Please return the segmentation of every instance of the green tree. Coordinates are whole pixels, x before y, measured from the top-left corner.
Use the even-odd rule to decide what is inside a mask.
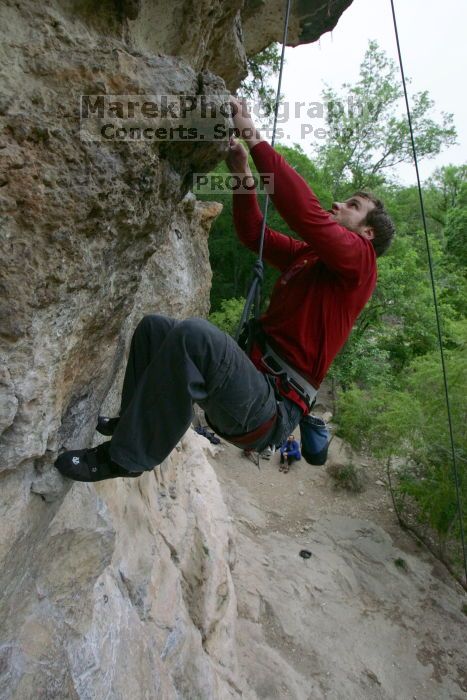
[[[432,177],[427,181],[426,196],[426,207],[428,215],[433,223],[429,230],[434,232],[442,248],[444,254],[438,267],[437,282],[441,300],[450,304],[460,317],[465,315],[467,292],[467,165],[456,166],[448,165],[436,170]]]
[[[456,479],[453,468],[439,352],[436,351],[414,361],[407,369],[403,388],[399,390],[376,387],[369,392],[354,388],[340,395],[338,406],[339,433],[356,449],[367,450],[373,455],[398,465],[392,472],[392,479],[399,510],[403,518],[421,528],[428,526],[436,533],[439,554],[449,559],[460,572],[462,559],[460,546],[460,522],[457,504]],[[465,429],[467,412],[464,396],[467,379],[466,330],[465,324],[459,330],[458,346],[445,354],[449,384],[459,485],[463,504],[467,503],[467,439]],[[464,526],[467,527],[467,512],[463,512]]]
[[[241,298],[222,299],[219,310],[210,314],[209,321],[225,332],[232,336],[235,336],[241,317],[246,298],[241,297]]]
[[[276,88],[271,84],[276,80],[280,66],[280,52],[278,44],[273,43],[255,55],[247,59],[248,75],[242,83],[239,92],[250,100],[259,104],[266,118],[271,117],[274,113],[276,94]]]
[[[354,190],[366,186],[373,187],[392,177],[386,173],[402,162],[411,162],[412,156],[408,125],[402,102],[403,91],[395,62],[380,49],[375,41],[370,41],[360,68],[359,80],[354,84],[344,83],[339,93],[328,85],[322,93],[327,106],[328,138],[318,149],[319,164],[328,172],[336,194],[349,188]],[[413,95],[411,101],[412,120],[418,158],[433,158],[441,149],[456,142],[456,132],[451,114],[442,114],[440,124],[431,115],[434,104],[425,90]]]
[[[455,200],[455,205],[447,212],[445,229],[446,249],[451,259],[455,261],[457,265],[465,270],[467,269],[467,181],[463,181]]]
[[[427,210],[431,218],[443,226],[446,224],[446,215],[449,210],[456,206],[465,206],[465,185],[467,181],[467,164],[459,166],[449,165],[436,169],[432,176],[428,179],[426,192],[429,198]]]

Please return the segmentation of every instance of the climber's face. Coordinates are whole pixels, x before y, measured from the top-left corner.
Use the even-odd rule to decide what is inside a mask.
[[[375,208],[375,204],[371,200],[361,196],[356,195],[343,202],[334,202],[332,208],[329,212],[332,218],[342,226],[370,240],[374,238],[374,230],[365,224],[366,217],[371,210]]]

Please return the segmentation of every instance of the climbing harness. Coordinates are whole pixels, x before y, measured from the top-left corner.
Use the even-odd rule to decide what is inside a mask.
[[[205,416],[207,422],[214,432],[227,441],[239,448],[245,450],[254,450],[257,444],[261,443],[266,435],[271,432],[272,432],[277,422],[278,417],[276,413],[264,423],[254,430],[247,433],[243,433],[239,435],[227,435],[222,433],[210,420],[206,413]]]
[[[463,512],[460,488],[460,480],[455,448],[452,416],[450,402],[446,367],[443,346],[440,315],[438,304],[431,251],[427,227],[422,189],[418,165],[418,161],[413,130],[404,69],[403,64],[397,23],[394,4],[394,0],[390,0],[400,69],[404,93],[407,116],[418,189],[419,201],[424,233],[435,313],[438,340],[444,387],[451,451],[451,456],[456,493],[457,508],[460,526],[460,530],[466,586],[467,586],[467,557],[463,521]]]
[[[275,377],[286,386],[294,390],[303,400],[310,411],[316,397],[318,390],[308,382],[295,370],[290,366],[266,343],[265,352],[261,359],[262,365],[266,368],[267,372]]]
[[[273,377],[277,392],[281,395],[286,395],[293,391],[301,402],[303,411],[309,412],[314,404],[318,390],[291,366],[270,346],[268,337],[261,327],[258,319],[252,318],[246,324],[238,342],[241,348],[253,359],[253,355],[257,354],[254,362],[258,361],[265,373]]]

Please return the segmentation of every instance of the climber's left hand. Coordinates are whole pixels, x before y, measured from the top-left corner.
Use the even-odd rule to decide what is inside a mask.
[[[237,141],[232,135],[229,140],[229,148],[226,160],[226,163],[231,173],[246,173],[251,174],[248,164],[248,155],[246,150],[242,143]]]
[[[230,101],[233,115],[232,118],[234,125],[237,131],[236,136],[243,139],[247,144],[250,149],[257,143],[262,140],[261,134],[256,128],[252,118],[249,112],[246,100],[241,99],[231,96]]]

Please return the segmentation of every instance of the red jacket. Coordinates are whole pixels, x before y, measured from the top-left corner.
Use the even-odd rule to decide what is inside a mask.
[[[307,184],[267,142],[261,142],[250,150],[259,173],[274,173],[273,193],[271,197],[277,210],[289,227],[304,240],[299,241],[266,227],[264,250],[264,260],[280,270],[281,274],[274,287],[268,308],[261,318],[261,324],[271,341],[271,345],[282,357],[318,389],[334,358],[347,339],[355,321],[371,296],[376,284],[377,272],[375,251],[370,241],[338,224],[320,205],[314,194]],[[259,248],[262,216],[254,191],[250,193],[237,192],[233,196],[233,217],[239,240],[256,253]],[[252,356],[256,365],[259,359]]]

